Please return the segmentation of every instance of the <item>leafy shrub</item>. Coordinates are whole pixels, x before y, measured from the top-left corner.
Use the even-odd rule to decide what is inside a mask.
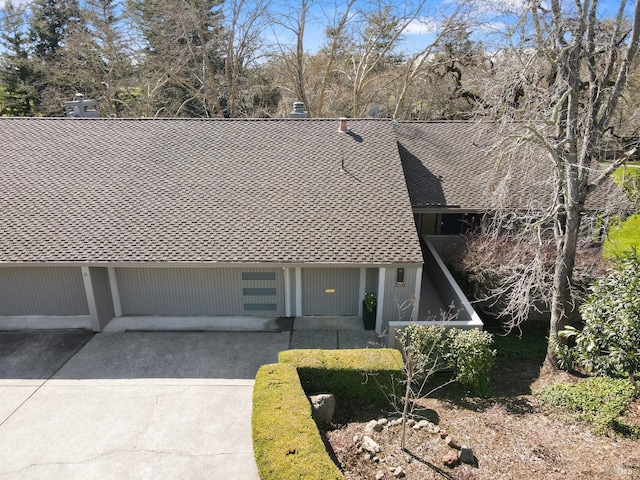
[[[560,333],[564,337],[568,337],[575,345],[556,347],[564,365],[568,367],[578,366],[595,375],[617,377],[628,377],[635,383],[634,377],[640,370],[640,257],[634,252],[625,255],[618,260],[612,270],[603,278],[595,282],[585,303],[581,308],[584,325],[582,331],[569,327]]]
[[[495,363],[496,351],[491,349],[492,337],[489,333],[476,330],[450,329],[440,326],[412,324],[399,331],[398,337],[407,352],[412,356],[417,377],[427,377],[439,371],[448,370],[453,371],[454,379],[470,389],[474,393],[484,396],[488,396],[490,392],[490,372]]]
[[[626,430],[619,418],[625,411],[635,394],[635,390],[629,381],[624,379],[614,379],[603,377],[587,378],[576,385],[555,385],[543,388],[536,394],[544,403],[564,408],[571,412],[575,412],[579,420],[586,421],[594,424],[596,433],[603,433],[607,428],[611,427],[617,430]]]

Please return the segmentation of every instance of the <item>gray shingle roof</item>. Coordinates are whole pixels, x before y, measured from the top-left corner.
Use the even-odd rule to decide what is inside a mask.
[[[2,174],[0,178],[0,263],[29,262],[209,262],[342,263],[422,263],[422,259],[391,122],[372,120],[349,120],[352,135],[337,133],[338,120],[189,120],[12,118],[0,120]]]
[[[396,126],[399,148],[411,201],[413,207],[457,207],[470,210],[481,210],[494,209],[500,206],[514,209],[549,205],[553,195],[553,185],[549,180],[553,172],[550,162],[544,154],[526,152],[521,155],[516,154],[511,161],[500,159],[500,154],[493,148],[499,137],[507,134],[499,131],[496,124],[488,123],[457,121],[441,122],[401,122]],[[611,204],[628,208],[629,203],[618,188],[610,180],[593,194],[587,204],[588,208],[600,210]]]

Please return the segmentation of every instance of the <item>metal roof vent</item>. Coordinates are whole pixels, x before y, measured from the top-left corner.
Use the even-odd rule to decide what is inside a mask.
[[[339,120],[340,123],[339,124],[338,132],[343,133],[348,133],[349,131],[349,129],[347,125],[347,118],[345,117],[341,117]]]
[[[309,113],[305,110],[305,106],[303,102],[298,101],[293,103],[293,110],[289,115],[290,118],[307,118]]]
[[[64,102],[65,114],[67,117],[74,118],[98,118],[99,116],[97,106],[97,100],[84,100],[84,95],[80,93],[76,93],[74,100],[66,102]]]

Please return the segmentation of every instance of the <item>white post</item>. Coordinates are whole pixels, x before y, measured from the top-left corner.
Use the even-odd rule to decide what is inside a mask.
[[[116,317],[122,317],[122,311],[117,281],[115,269],[114,267],[108,267],[107,269],[110,286],[115,318]]]
[[[97,312],[97,308],[91,279],[89,267],[83,266],[81,268],[85,293],[87,300],[88,307],[91,320],[92,329],[97,332],[101,331]]]
[[[302,302],[302,287],[301,268],[296,266],[295,271],[296,295],[296,317],[303,317]]]
[[[382,267],[380,269],[379,267],[378,286],[377,304],[376,321],[376,325],[375,329],[378,334],[382,333],[383,317],[384,302],[385,292],[385,284],[386,268]]]
[[[290,270],[287,266],[283,268],[284,274],[284,300],[285,316],[290,318],[291,314],[291,293]]]
[[[415,285],[414,298],[413,309],[411,319],[413,321],[417,321],[418,319],[420,300],[422,277],[423,266],[416,269],[416,276]]]
[[[358,305],[358,314],[361,318],[363,315],[363,302],[366,291],[366,268],[360,268],[359,292]]]

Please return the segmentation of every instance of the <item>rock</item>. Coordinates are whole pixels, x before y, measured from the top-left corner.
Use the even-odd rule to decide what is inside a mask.
[[[466,464],[475,466],[477,465],[477,461],[473,454],[471,449],[467,447],[463,446],[461,449],[459,459],[461,462]]]
[[[461,447],[451,436],[447,436],[445,439],[445,443],[451,448],[458,450],[462,449],[461,448]]]
[[[448,435],[446,431],[440,431],[439,433],[441,438],[444,440]]]
[[[458,464],[459,463],[459,459],[458,452],[456,451],[448,451],[444,456],[442,461],[445,466],[452,468]]]
[[[383,426],[376,420],[370,420],[372,421],[368,422],[365,428],[365,432],[370,434],[376,432],[380,432],[383,428]]]
[[[427,420],[420,420],[417,424],[418,427],[421,428],[430,428],[434,425],[432,423]]]
[[[386,474],[382,471],[378,471],[377,473],[376,471],[375,478],[376,480],[380,480],[384,479]]]
[[[382,418],[378,420],[378,424],[381,424],[379,425],[384,426],[388,424],[389,422],[387,418]]]
[[[308,396],[312,407],[312,415],[315,421],[320,424],[329,424],[333,419],[335,411],[335,397],[331,394],[320,394],[316,395]]]
[[[373,454],[378,453],[381,451],[381,447],[374,440],[367,436],[362,437],[362,448],[367,451]]]
[[[363,458],[364,458],[365,461],[369,461],[371,459],[371,455],[370,453],[366,453]]]
[[[436,434],[437,434],[441,432],[440,427],[439,427],[436,425],[434,425],[432,429],[432,432]]]
[[[416,421],[414,419],[410,419],[408,420],[407,421],[407,426],[412,427],[416,424]]]
[[[355,435],[353,438],[353,443],[356,444],[360,442],[361,438],[359,435]]]
[[[393,473],[393,476],[397,478],[402,478],[405,476],[405,472],[403,468],[400,466],[396,468]]]

